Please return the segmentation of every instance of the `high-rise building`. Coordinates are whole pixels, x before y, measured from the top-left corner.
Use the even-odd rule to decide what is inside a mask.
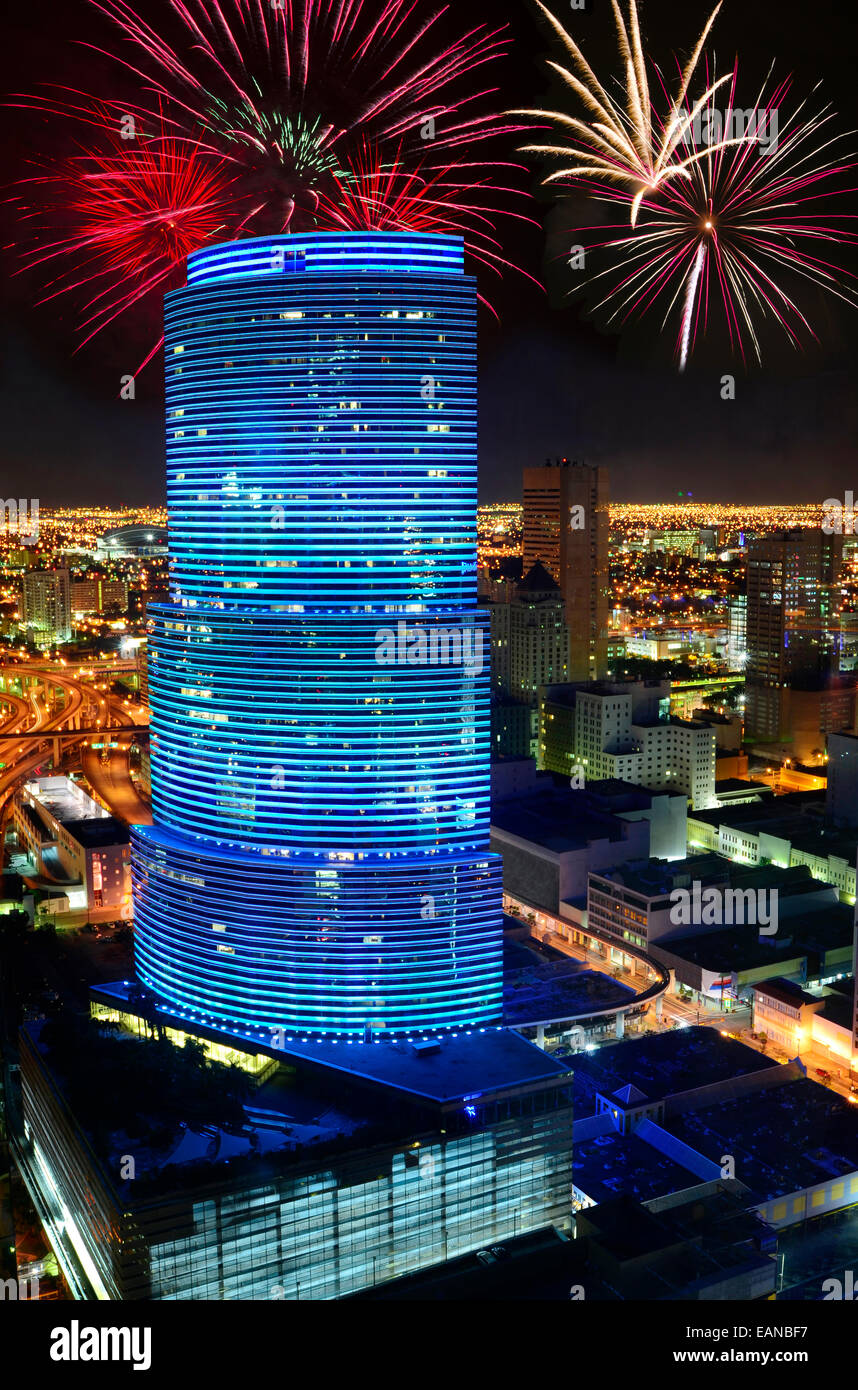
[[[743,594],[729,599],[728,606],[727,662],[730,671],[744,670],[747,660],[747,595]]]
[[[789,741],[791,734],[789,690],[824,690],[839,669],[839,616],[837,592],[842,562],[842,538],[811,529],[776,533],[753,540],[749,546],[747,566],[747,680],[746,737],[765,742]]]
[[[22,599],[22,622],[31,632],[34,642],[48,644],[68,642],[71,638],[70,572],[66,569],[29,571],[24,575]]]
[[[826,816],[834,826],[854,829],[858,828],[858,734],[842,731],[829,734],[827,741],[828,763],[827,769]]]
[[[607,650],[607,631],[610,609],[609,531],[609,470],[563,459],[542,467],[525,467],[523,494],[523,569],[525,574],[539,561],[556,581],[564,598],[570,642],[570,679],[578,681],[598,678],[606,674]]]
[[[168,295],[166,309],[167,460],[172,603],[148,606],[155,626],[148,647],[154,825],[133,832],[138,974],[157,995],[219,1023],[358,1034],[490,1023],[501,1013],[501,889],[499,861],[489,851],[489,617],[476,604],[476,299],[473,279],[464,275],[461,242],[438,235],[351,236],[322,233],[208,248],[189,257],[188,286]]]
[[[138,1093],[110,1097],[110,1126],[86,1107],[95,1056],[116,1039],[83,1031],[80,1053],[39,1023],[22,1031],[22,1123],[14,1129],[15,1153],[75,1297],[126,1299],[334,1298],[546,1226],[571,1226],[572,1100],[569,1068],[502,1025],[500,858],[489,850],[489,619],[476,606],[476,291],[458,239],[441,235],[311,233],[211,247],[190,257],[187,287],[167,297],[166,334],[171,602],[149,607],[155,628],[148,645],[154,825],[132,831],[137,981],[93,989],[93,1015],[123,1029],[122,1050],[146,1076],[146,1131],[159,1137],[130,1181],[116,1160],[115,1142],[137,1115]],[[159,1049],[148,1042],[154,1032],[181,1047],[192,1036],[210,1060],[240,1066],[255,1089],[236,1133],[235,1109],[198,1087],[191,1050],[165,1108],[158,1107]],[[176,1115],[206,1110],[202,1136]]]
[[[82,615],[91,614],[100,614],[113,607],[124,612],[128,601],[128,587],[124,580],[96,577],[71,582],[71,607],[73,613]]]
[[[670,717],[670,682],[643,682],[599,682],[546,688],[541,705],[539,759],[543,769],[569,777],[579,770],[588,781],[619,780],[656,790],[685,792],[695,810],[715,805],[716,731],[706,722]]]
[[[556,582],[541,564],[535,564],[525,576],[509,602],[495,602],[490,604],[493,750],[536,757],[538,749],[538,709],[540,688],[568,680],[569,636],[563,599]],[[521,747],[512,747],[503,741],[503,732],[511,727],[510,703],[525,706],[529,714]]]

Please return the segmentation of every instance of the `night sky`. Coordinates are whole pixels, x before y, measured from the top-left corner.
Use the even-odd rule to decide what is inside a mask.
[[[509,256],[551,287],[546,293],[514,274],[499,288],[485,281],[502,322],[481,316],[481,499],[518,500],[523,466],[558,454],[610,465],[616,500],[663,502],[691,489],[697,501],[780,503],[821,500],[858,484],[858,471],[852,465],[858,420],[853,384],[858,352],[858,313],[806,287],[800,302],[822,341],[798,355],[777,337],[765,338],[766,366],[745,373],[714,334],[681,378],[671,363],[673,332],[659,339],[658,318],[618,335],[567,298],[553,259],[585,212],[579,199],[560,205],[540,191],[535,176],[533,212],[543,229],[524,229],[506,244]],[[33,308],[41,282],[33,272],[8,278],[17,265],[13,245],[21,230],[10,204],[3,206],[4,286],[0,403],[3,425],[3,495],[39,496],[42,505],[159,503],[165,498],[160,366],[146,369],[133,402],[116,399],[121,374],[133,371],[152,334],[152,320],[127,323],[74,354],[73,307],[66,299]],[[817,106],[832,99],[844,130],[858,125],[854,56],[858,48],[858,9],[839,0],[725,1],[713,38],[722,68],[738,51],[751,93],[774,61],[774,76],[795,75],[795,93],[805,95],[822,78]],[[82,0],[17,7],[6,18],[4,86],[8,92],[34,91],[41,82],[64,81],[130,98],[113,65],[71,41],[104,42],[109,30]],[[509,19],[517,42],[505,69],[504,103],[514,106],[549,100],[553,89],[542,59],[561,56],[529,0],[471,0],[460,6],[468,21]],[[644,0],[641,11],[647,47],[666,66],[674,52],[687,53],[711,10],[709,0]],[[27,156],[72,136],[53,125],[12,109],[3,112],[5,183],[25,173]],[[574,31],[591,61],[603,72],[616,53],[608,0],[594,0],[586,14],[555,0],[555,11]],[[727,371],[737,375],[737,400],[721,401],[720,380]],[[140,13],[152,19],[163,0],[139,0]]]

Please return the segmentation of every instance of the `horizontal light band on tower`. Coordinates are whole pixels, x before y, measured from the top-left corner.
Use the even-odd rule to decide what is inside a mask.
[[[499,857],[485,852],[478,860],[455,856],[440,863],[416,855],[399,865],[328,864],[271,858],[255,864],[252,896],[248,890],[248,860],[242,853],[141,826],[132,834],[132,866],[137,893],[137,970],[144,983],[166,1000],[224,1022],[325,1031],[356,1031],[371,1017],[379,1030],[470,1026],[496,1021],[500,1013],[501,941],[496,905],[501,890]]]
[[[462,276],[464,267],[462,239],[443,234],[379,233],[352,233],[347,239],[339,232],[315,232],[308,235],[292,234],[287,240],[281,236],[257,238],[207,247],[188,257],[188,285],[263,275],[304,273],[359,274],[379,271],[406,274],[416,271],[429,271],[434,275]]]
[[[381,272],[353,283],[351,277],[294,275],[177,291],[166,299],[166,377],[171,573],[175,598],[186,605],[202,599],[242,607],[286,607],[299,603],[415,609],[472,604],[476,580],[476,324],[473,282],[467,277],[398,276]]]
[[[488,617],[483,611],[459,612],[394,621],[385,615],[337,617],[309,612],[304,617],[212,610],[205,614],[164,605],[149,608],[155,619],[149,675],[153,727],[152,762],[153,801],[158,823],[251,846],[373,851],[486,844],[489,828],[490,696],[485,678],[489,655]]]
[[[463,274],[461,241],[436,235],[346,233],[275,237],[205,249],[190,259],[189,286],[168,296],[166,309],[167,445],[171,603],[154,606],[149,652],[154,827],[134,831],[133,854],[138,972],[152,990],[182,1007],[228,1023],[345,1032],[450,1028],[497,1022],[502,1010],[500,861],[489,852],[489,648],[486,616],[476,606],[476,296],[474,280]]]

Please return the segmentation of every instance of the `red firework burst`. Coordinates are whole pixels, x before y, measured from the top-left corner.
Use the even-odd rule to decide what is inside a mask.
[[[129,0],[91,0],[118,30],[111,53],[158,103],[155,117],[139,106],[129,113],[156,137],[135,146],[121,140],[118,102],[93,102],[86,93],[47,88],[44,95],[19,97],[18,104],[98,129],[98,148],[89,145],[76,160],[47,164],[40,185],[50,198],[32,213],[46,226],[63,225],[27,263],[70,253],[86,262],[84,275],[61,274],[53,292],[97,286],[86,302],[83,327],[87,338],[153,291],[161,291],[185,256],[218,234],[224,240],[252,233],[358,225],[384,202],[386,223],[460,231],[474,260],[499,272],[508,265],[493,232],[496,220],[515,216],[516,177],[526,171],[495,156],[490,140],[521,128],[495,109],[496,90],[476,77],[508,48],[504,30],[478,24],[446,41],[450,9],[426,9],[428,0],[188,0],[164,0],[163,23],[143,21]]]
[[[58,273],[46,286],[39,303],[72,291],[82,298],[81,325],[84,343],[155,290],[161,292],[180,282],[186,255],[222,234],[232,235],[252,213],[232,167],[201,152],[197,145],[176,135],[163,111],[145,129],[139,118],[106,103],[95,103],[85,111],[86,122],[98,128],[101,140],[25,182],[39,191],[38,204],[27,214],[42,223],[47,217],[72,228],[25,253],[23,267],[58,266]],[[145,366],[161,344],[157,342],[141,365]]]
[[[467,253],[477,262],[498,275],[508,268],[527,274],[504,257],[494,230],[499,201],[518,192],[513,186],[503,186],[474,169],[471,182],[466,178],[467,167],[456,161],[437,168],[419,166],[409,169],[399,148],[391,160],[385,160],[379,147],[366,143],[334,181],[333,189],[320,195],[316,219],[319,226],[331,229],[364,230],[404,230],[462,235]],[[504,205],[502,214],[538,226],[535,220]],[[490,311],[492,306],[481,296]]]

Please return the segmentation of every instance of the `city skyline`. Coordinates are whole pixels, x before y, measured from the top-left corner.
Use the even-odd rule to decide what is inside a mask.
[[[157,1330],[191,1303],[225,1304],[222,1335],[270,1336],[252,1303],[382,1301],[584,1303],[583,1345],[621,1329],[658,1376],[710,1338],[717,1360],[820,1360],[841,1325],[809,1305],[858,1298],[858,545],[853,443],[858,434],[858,94],[852,73],[858,18],[836,1],[592,0],[299,0],[51,0],[9,19],[0,376],[4,437],[0,522],[0,1299],[49,1301],[60,1358],[134,1360],[131,1331],[152,1314],[156,1373],[197,1357],[193,1336],[176,1357]],[[87,1302],[121,1303],[108,1328],[80,1329]]]
[[[480,314],[480,500],[492,503],[514,495],[521,468],[564,454],[611,468],[615,496],[635,501],[657,500],[684,490],[729,501],[806,500],[809,459],[823,499],[847,487],[858,416],[848,381],[858,359],[858,315],[843,305],[821,303],[810,289],[807,309],[818,318],[820,345],[809,339],[803,355],[775,347],[772,360],[746,377],[738,364],[736,400],[720,400],[721,378],[737,366],[717,345],[679,379],[650,328],[611,333],[569,301],[556,256],[584,211],[573,196],[553,205],[533,167],[524,182],[535,193],[529,213],[540,226],[505,227],[509,256],[548,290],[509,271],[493,293],[500,319]],[[7,466],[32,480],[32,492],[48,505],[75,502],[83,494],[132,505],[161,502],[160,371],[155,362],[141,375],[134,400],[119,398],[122,377],[134,372],[154,329],[148,312],[74,354],[72,305],[57,300],[33,309],[43,276],[23,273],[11,247],[4,252],[6,347],[0,391],[6,424]],[[826,0],[798,44],[804,12],[801,0],[784,0],[776,42],[762,16],[742,12],[740,32],[730,4],[724,5],[715,31],[726,51],[740,41],[752,72],[764,74],[773,58],[783,74],[795,73],[796,90],[809,92],[821,72],[846,130],[858,120],[844,57],[858,24]],[[504,95],[512,107],[549,94],[544,61],[551,56],[551,34],[527,0],[505,0],[501,19],[509,23],[519,61],[498,69]],[[45,118],[18,111],[6,159],[11,180],[33,173],[28,161],[59,152]],[[50,0],[52,46],[59,80],[73,78],[74,39],[99,41],[98,21],[85,10],[75,13]],[[17,69],[6,85],[14,93],[47,78],[40,25],[22,11],[12,19]],[[679,33],[666,8],[648,6],[644,16],[653,49],[665,58],[696,31],[692,12]],[[599,6],[576,17],[583,42],[608,68],[615,61],[609,11]],[[102,58],[91,54],[92,76],[121,100],[133,100],[133,87]],[[7,244],[25,234],[10,205],[6,210]],[[711,8],[706,2],[694,7],[702,25]],[[827,36],[836,29],[843,37],[833,52]],[[510,136],[506,153],[514,156],[519,140]]]

